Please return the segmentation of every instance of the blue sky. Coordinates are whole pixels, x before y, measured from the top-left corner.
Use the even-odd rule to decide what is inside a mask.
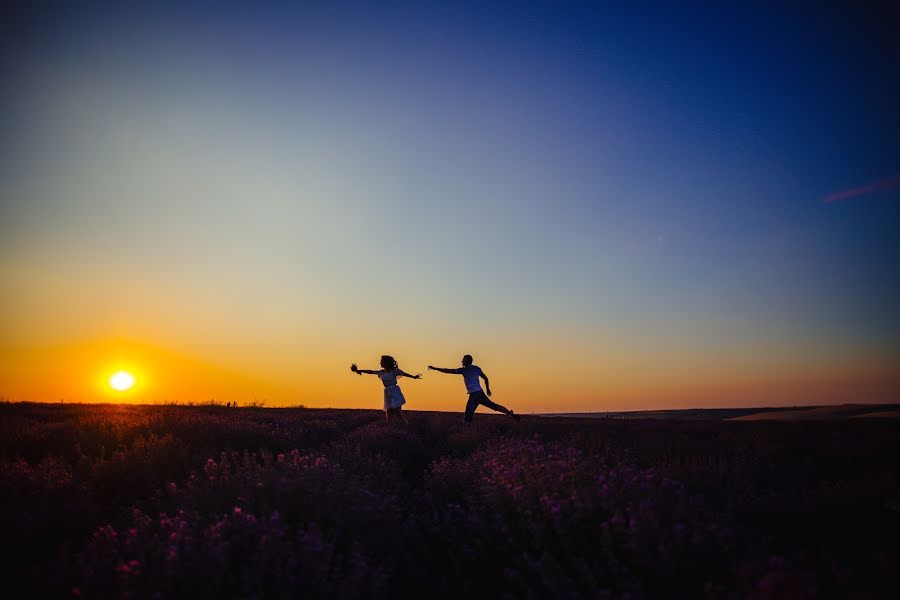
[[[900,174],[900,63],[889,16],[870,6],[723,7],[638,3],[625,10],[552,4],[419,3],[379,10],[348,5],[246,7],[200,3],[189,8],[28,10],[9,21],[1,66],[7,91],[2,102],[2,280],[11,306],[6,349],[109,337],[136,339],[243,370],[298,394],[309,377],[328,388],[338,356],[392,346],[417,354],[478,348],[520,380],[528,354],[511,348],[546,348],[549,362],[585,407],[688,403],[690,387],[720,368],[733,374],[703,401],[804,402],[815,400],[836,366],[855,366],[841,383],[877,389],[877,399],[896,397],[900,359],[899,188],[895,185],[828,204],[828,196]],[[311,353],[291,340],[306,338],[328,356],[312,375],[268,367],[226,349],[251,336],[264,356]],[[632,389],[623,374],[611,389],[598,388],[584,369],[618,361],[627,373],[659,373],[657,390]],[[746,392],[748,385],[784,381],[774,392]],[[54,313],[78,314],[47,321],[34,312],[37,304]],[[681,385],[686,390],[668,400],[665,389]],[[358,391],[336,390],[342,403]],[[50,299],[64,289],[73,302]],[[126,286],[108,273],[128,274]]]

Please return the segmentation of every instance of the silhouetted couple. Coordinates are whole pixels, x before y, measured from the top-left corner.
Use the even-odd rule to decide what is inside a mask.
[[[476,408],[481,405],[519,420],[521,418],[511,410],[490,400],[491,391],[488,378],[481,368],[473,364],[473,359],[471,355],[465,355],[462,359],[462,368],[444,368],[429,366],[428,369],[444,373],[463,375],[464,380],[469,397],[466,407],[464,421],[471,422]],[[384,387],[384,410],[388,421],[395,420],[401,420],[405,422],[405,418],[402,414],[402,406],[406,401],[397,383],[397,377],[406,377],[414,379],[421,379],[421,374],[411,375],[401,370],[392,356],[383,355],[380,362],[382,369],[378,371],[358,369],[355,363],[351,365],[351,371],[360,374],[371,374],[376,375],[382,380]],[[480,379],[484,379],[486,392],[482,390]]]

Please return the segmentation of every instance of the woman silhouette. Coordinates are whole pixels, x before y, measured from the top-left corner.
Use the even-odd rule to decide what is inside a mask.
[[[350,366],[351,371],[360,375],[365,374],[377,375],[381,380],[384,386],[384,409],[387,421],[398,420],[407,422],[402,412],[402,405],[407,402],[397,382],[397,377],[406,377],[414,379],[421,379],[421,374],[411,375],[401,370],[393,356],[383,355],[380,360],[381,370],[376,371],[372,370],[359,369],[355,363]]]

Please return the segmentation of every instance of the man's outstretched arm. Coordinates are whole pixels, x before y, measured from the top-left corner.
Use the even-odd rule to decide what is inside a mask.
[[[489,383],[489,379],[483,371],[480,373],[480,377],[484,380],[485,384],[486,394],[491,397],[491,392]]]
[[[437,371],[444,373],[451,374],[459,374],[461,369],[455,368],[457,369],[449,368],[442,368],[429,365],[427,369]]]

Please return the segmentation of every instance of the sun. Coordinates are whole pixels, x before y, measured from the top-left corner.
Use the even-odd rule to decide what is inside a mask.
[[[121,392],[127,391],[129,389],[134,386],[135,380],[133,375],[125,371],[118,371],[111,376],[109,380],[109,385],[114,389]]]

